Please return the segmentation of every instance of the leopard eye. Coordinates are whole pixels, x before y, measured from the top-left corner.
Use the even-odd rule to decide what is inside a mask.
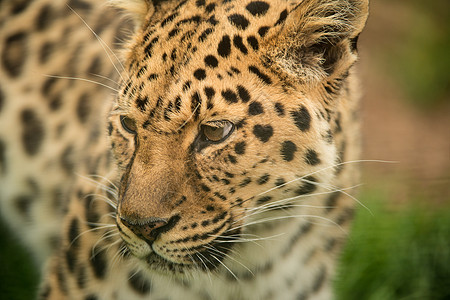
[[[226,139],[232,132],[234,128],[234,126],[231,122],[227,121],[219,121],[221,122],[212,123],[209,125],[202,125],[201,127],[201,131],[202,135],[206,138],[204,139],[211,142],[220,142]]]
[[[137,127],[135,121],[127,116],[121,115],[120,117],[120,121],[122,126],[125,130],[126,131],[132,134],[136,134]]]

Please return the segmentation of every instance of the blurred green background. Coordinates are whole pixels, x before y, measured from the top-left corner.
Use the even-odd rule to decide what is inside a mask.
[[[363,133],[364,140],[362,159],[373,159],[391,161],[396,163],[363,163],[363,190],[358,199],[372,211],[359,207],[353,230],[342,258],[339,275],[336,281],[337,299],[368,299],[372,300],[407,299],[450,299],[450,0],[372,0],[370,17],[366,29],[360,39],[360,69],[364,91],[362,107]],[[0,229],[0,298],[13,300],[32,299],[38,282],[37,275],[27,254],[5,230],[2,223]]]

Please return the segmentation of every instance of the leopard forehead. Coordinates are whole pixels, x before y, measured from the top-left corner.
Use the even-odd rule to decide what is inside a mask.
[[[277,27],[281,27],[288,14],[288,2],[266,2],[260,1],[236,2],[224,1],[207,4],[203,1],[188,1],[170,9],[160,9],[166,13],[155,13],[143,24],[140,32],[132,44],[127,59],[127,74],[128,80],[124,82],[119,98],[117,110],[133,115],[144,129],[152,128],[167,132],[174,132],[189,120],[196,121],[200,119],[237,115],[243,112],[238,105],[230,108],[230,104],[248,104],[252,97],[264,97],[264,89],[272,89],[271,94],[282,93],[280,87],[276,87],[277,79],[266,72],[261,65],[260,49],[264,44],[264,39]]]

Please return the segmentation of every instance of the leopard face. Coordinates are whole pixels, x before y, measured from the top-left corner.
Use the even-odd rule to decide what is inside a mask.
[[[305,1],[220,1],[185,1],[180,4],[163,4],[148,11],[143,18],[140,30],[128,49],[122,89],[110,114],[109,125],[110,140],[120,174],[120,187],[116,223],[129,250],[147,268],[170,274],[182,274],[191,269],[207,271],[215,269],[230,252],[239,240],[269,218],[283,216],[286,212],[299,210],[299,201],[325,192],[338,174],[339,152],[334,138],[337,133],[339,101],[350,93],[347,87],[350,68],[356,59],[355,41],[365,21],[357,11],[366,11],[366,2],[309,0]]]

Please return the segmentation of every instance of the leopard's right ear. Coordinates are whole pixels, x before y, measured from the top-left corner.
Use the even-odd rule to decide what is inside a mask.
[[[145,19],[149,14],[152,15],[155,11],[155,6],[154,2],[158,2],[160,1],[142,0],[109,0],[109,3],[113,6],[122,9],[126,12],[128,12],[128,14],[134,22],[136,28],[141,26]]]
[[[346,74],[357,58],[356,44],[358,36],[365,24],[368,14],[368,0],[291,0],[292,7],[286,17],[281,29],[269,35],[265,48],[265,60],[275,66],[290,78],[301,83],[314,85],[334,78],[341,78]]]

